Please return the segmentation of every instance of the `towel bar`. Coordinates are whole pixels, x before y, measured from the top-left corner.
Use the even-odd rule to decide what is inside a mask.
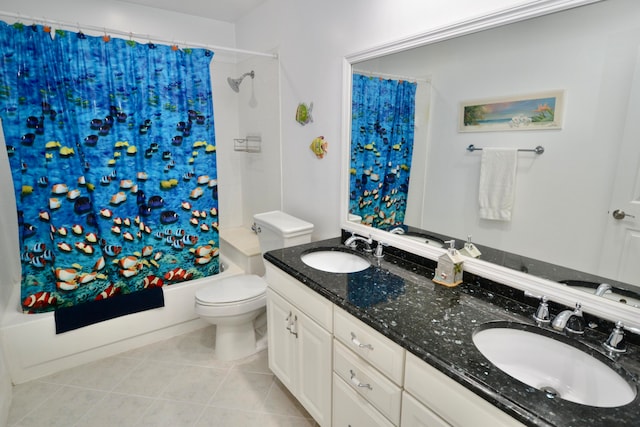
[[[534,152],[539,155],[544,153],[544,149],[542,146],[538,146],[533,149],[519,149],[516,151],[529,152]],[[476,147],[472,144],[470,144],[466,149],[467,151],[472,152],[478,150],[483,150],[483,148],[480,148]]]

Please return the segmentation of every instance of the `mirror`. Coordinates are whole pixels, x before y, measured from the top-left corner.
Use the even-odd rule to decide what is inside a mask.
[[[613,296],[633,304],[640,299],[640,268],[631,260],[625,271],[614,251],[628,250],[624,242],[611,241],[613,227],[625,227],[631,232],[622,238],[640,234],[640,215],[636,224],[629,216],[620,221],[613,218],[612,196],[621,176],[628,181],[636,181],[637,163],[630,173],[618,173],[619,162],[626,154],[625,141],[638,140],[639,130],[629,124],[638,119],[633,114],[640,99],[640,3],[634,0],[598,2],[541,16],[500,26],[491,22],[480,32],[451,35],[438,33],[421,46],[400,45],[396,48],[385,47],[347,58],[355,74],[416,82],[415,130],[405,217],[402,224],[385,223],[381,228],[387,231],[398,225],[404,225],[405,235],[419,240],[423,234],[433,242],[455,238],[459,249],[469,234],[482,253],[480,259],[499,264],[594,293],[597,285],[606,281],[614,286]],[[560,91],[563,101],[563,119],[557,128],[516,129],[461,132],[459,123],[461,104],[497,102],[505,98],[526,99],[551,91]],[[482,151],[467,151],[470,145],[477,147],[544,148],[544,153],[518,151],[515,198],[510,222],[480,219],[478,212],[478,191]],[[364,218],[350,215],[350,221],[361,222]]]

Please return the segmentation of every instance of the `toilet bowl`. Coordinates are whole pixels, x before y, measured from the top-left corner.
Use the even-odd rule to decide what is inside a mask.
[[[216,326],[215,349],[216,358],[220,360],[235,360],[248,356],[265,347],[266,339],[265,331],[266,293],[267,283],[262,277],[252,274],[244,274],[217,281],[197,291],[195,295],[195,313],[204,320]],[[258,234],[261,250],[263,254],[267,251],[310,242],[313,225],[309,223],[279,211],[254,215],[254,228]],[[262,333],[263,339],[256,341],[256,335]]]
[[[198,290],[195,295],[195,311],[202,319],[216,325],[216,355],[219,360],[233,360],[248,356],[256,352],[255,321],[266,309],[266,290],[267,284],[261,277],[254,275],[240,275],[217,281],[210,286]]]

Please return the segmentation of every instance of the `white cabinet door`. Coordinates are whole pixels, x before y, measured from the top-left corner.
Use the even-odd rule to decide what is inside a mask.
[[[407,353],[406,358],[405,385],[405,391],[409,393],[452,426],[461,427],[471,426],[476,427],[524,427],[522,424],[479,396],[412,354]]]
[[[269,367],[280,380],[299,401],[320,426],[330,426],[331,420],[332,334],[317,324],[276,292],[268,287],[267,294],[268,340]]]
[[[332,364],[332,335],[302,313],[297,312],[294,326],[297,337],[296,347],[297,353],[298,389],[297,397],[301,403],[320,425],[327,426],[331,425],[331,386]]]
[[[402,417],[400,427],[452,427],[410,395],[409,393],[403,392],[402,403]]]
[[[334,373],[333,378],[333,427],[393,427],[393,424],[381,414],[365,399],[354,391],[338,376]]]
[[[294,381],[295,368],[294,361],[295,356],[293,336],[290,331],[290,325],[293,308],[289,303],[268,287],[267,292],[268,346],[269,367],[284,385],[293,393],[295,388]]]

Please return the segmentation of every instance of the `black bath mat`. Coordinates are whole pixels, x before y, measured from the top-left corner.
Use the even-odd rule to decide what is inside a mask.
[[[56,328],[56,334],[62,333],[118,317],[156,308],[164,307],[164,298],[162,288],[153,288],[128,294],[118,295],[101,300],[80,304],[76,306],[57,309],[54,313]]]

